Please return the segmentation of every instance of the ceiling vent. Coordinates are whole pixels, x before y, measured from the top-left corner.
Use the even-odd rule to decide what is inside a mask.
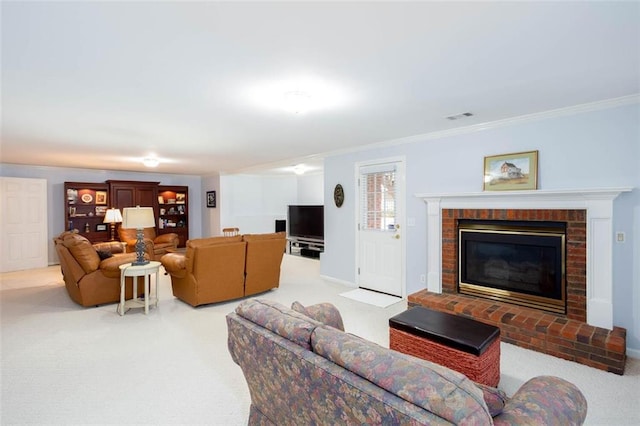
[[[473,116],[473,114],[469,112],[465,112],[465,113],[456,114],[456,115],[447,116],[446,119],[451,120],[456,120]]]

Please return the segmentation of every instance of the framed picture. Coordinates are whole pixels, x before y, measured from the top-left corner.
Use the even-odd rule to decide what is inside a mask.
[[[164,199],[162,195],[159,195],[158,198],[158,203],[160,204],[164,204]]]
[[[186,198],[185,193],[176,193],[176,203],[179,204],[185,204],[185,202]]]
[[[488,156],[484,158],[484,184],[483,189],[486,191],[533,190],[537,189],[538,161],[538,151],[532,151],[492,156]]]
[[[96,206],[95,209],[95,215],[98,216],[105,216],[107,208],[106,206]]]
[[[96,224],[96,231],[99,232],[103,231],[107,231],[108,227],[108,225],[106,224]]]
[[[96,191],[96,195],[95,204],[104,205],[108,204],[107,203],[107,192],[105,191]]]
[[[216,191],[207,191],[206,193],[207,207],[210,208],[215,208],[216,206]]]

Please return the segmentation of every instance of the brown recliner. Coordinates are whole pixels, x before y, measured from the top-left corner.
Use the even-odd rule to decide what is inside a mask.
[[[67,291],[72,300],[85,307],[120,301],[120,265],[135,261],[136,253],[122,253],[122,246],[121,242],[103,243],[92,245],[85,237],[73,232],[62,232],[54,241]],[[127,285],[125,295],[127,299],[132,298],[132,285]],[[111,253],[111,256],[103,259],[99,256],[98,249],[102,252],[104,257]],[[138,286],[138,293],[143,294],[144,284]],[[131,278],[126,278],[130,284]]]
[[[286,232],[277,232],[279,233],[255,234],[249,234],[243,235],[243,239],[247,244],[246,253],[245,276],[245,296],[261,293],[271,289],[279,287],[281,265],[286,243]]]
[[[171,275],[172,287],[174,296],[193,306],[230,300],[267,291],[279,286],[281,264],[286,243],[285,232],[279,233],[261,234],[227,237],[214,237],[190,240],[187,242],[186,253],[170,253],[162,256],[161,261],[167,272]]]
[[[170,253],[162,256],[161,261],[166,270],[171,276],[173,295],[183,301],[194,306],[240,298],[244,296],[244,275],[246,244],[240,235],[235,237],[215,237],[191,240],[187,241],[185,253]]]
[[[152,260],[158,259],[163,255],[168,253],[167,249],[177,249],[179,242],[179,236],[175,233],[169,233],[156,236],[155,227],[143,228],[143,237],[148,251],[154,254]],[[126,242],[126,252],[135,252],[135,246],[137,239],[137,230],[118,227],[119,241]]]

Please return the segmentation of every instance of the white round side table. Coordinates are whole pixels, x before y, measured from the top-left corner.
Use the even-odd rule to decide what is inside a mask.
[[[132,265],[132,263],[127,263],[119,266],[121,273],[121,277],[120,288],[121,286],[120,301],[117,311],[122,316],[129,308],[138,307],[144,307],[145,315],[148,314],[150,301],[157,307],[158,301],[159,268],[162,262],[155,261],[151,261],[144,265]],[[133,298],[129,300],[125,300],[125,287],[126,277],[132,277],[133,285]],[[144,276],[144,301],[137,297],[137,281],[136,277]],[[150,298],[150,287],[149,278],[151,274],[155,274],[155,296]]]

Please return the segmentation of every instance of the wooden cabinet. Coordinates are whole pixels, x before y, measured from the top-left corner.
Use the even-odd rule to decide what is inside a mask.
[[[105,183],[65,182],[64,186],[65,202],[65,230],[76,230],[93,243],[97,242],[108,241],[110,237],[108,225],[103,223],[106,210],[109,204],[109,186]]]
[[[188,225],[188,186],[177,186],[159,185],[159,182],[109,180],[103,183],[65,182],[64,188],[65,198],[65,229],[70,230],[76,229],[93,243],[107,241],[111,238],[108,225],[103,223],[104,218],[107,208],[117,208],[121,210],[127,207],[152,207],[156,221],[156,231],[158,235],[172,232],[178,234],[180,241],[179,246],[184,247],[189,238]]]
[[[189,238],[188,229],[188,186],[167,186],[159,185],[157,195],[158,208],[157,221],[157,234],[174,233],[178,234],[180,240],[179,247],[184,247]]]
[[[109,191],[111,198],[111,207],[122,209],[126,207],[134,207],[138,206],[145,207],[153,207],[157,216],[157,193],[159,182],[124,181],[116,180],[109,180],[105,182],[109,185]]]

